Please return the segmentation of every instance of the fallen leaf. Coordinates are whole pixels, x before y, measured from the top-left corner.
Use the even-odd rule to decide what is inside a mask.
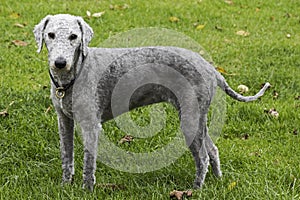
[[[249,88],[245,85],[239,85],[237,88],[240,94],[243,94],[248,92],[249,90]]]
[[[13,40],[12,43],[17,46],[27,46],[28,44],[29,43],[19,40]]]
[[[199,53],[202,57],[203,56],[207,53],[203,50],[200,50]]]
[[[192,195],[192,190],[187,190],[186,192],[186,196],[189,197],[193,196]]]
[[[220,67],[216,67],[216,70],[222,74],[227,74],[226,70],[224,68]]]
[[[285,17],[287,18],[291,18],[293,15],[289,13],[286,13]]]
[[[91,17],[91,13],[88,9],[86,12],[86,13],[89,18]]]
[[[102,16],[104,13],[105,15],[105,11],[101,11],[103,12],[100,12],[92,14],[92,17],[98,18]]]
[[[12,106],[15,102],[16,101],[12,101],[9,105],[7,109]]]
[[[216,67],[216,70],[219,72],[224,74],[227,73],[224,68],[220,67]]]
[[[175,23],[179,22],[179,18],[178,18],[174,16],[173,16],[169,18],[169,21],[173,23],[175,22]]]
[[[205,28],[205,24],[200,24],[196,26],[196,30],[201,30]]]
[[[3,110],[5,111],[1,111],[0,114],[1,117],[7,117],[9,114],[7,110]]]
[[[108,7],[112,10],[124,10],[129,8],[130,6],[128,4],[118,5],[112,5],[112,4]]]
[[[119,144],[124,144],[122,143],[128,142],[129,143],[133,141],[133,137],[129,135],[125,135],[119,142]]]
[[[8,111],[9,107],[11,107],[15,102],[16,101],[11,101],[13,102],[10,102],[6,109],[0,112],[0,116],[5,117],[7,117],[9,115]]]
[[[250,35],[250,33],[246,31],[242,30],[238,31],[237,30],[236,34],[242,36],[244,36],[245,37]]]
[[[296,129],[293,130],[293,135],[298,135],[298,130]]]
[[[271,116],[275,118],[278,118],[279,117],[279,113],[277,112],[275,108],[272,108],[268,110],[266,109],[264,109],[264,112],[269,114]]]
[[[231,0],[225,0],[224,2],[230,5],[233,5],[233,1]]]
[[[23,28],[27,25],[19,23],[15,23],[14,26],[19,28]]]
[[[187,198],[192,196],[192,190],[181,191],[173,190],[174,191],[170,192],[170,198],[174,198],[174,197],[178,199],[176,200],[181,200],[184,198],[182,197],[187,197]]]
[[[237,182],[235,181],[231,183],[228,185],[228,190],[230,190],[230,191],[234,189],[237,185]]]
[[[177,191],[175,190],[170,193],[170,198],[172,198],[176,197],[178,199],[176,200],[181,200],[183,197],[183,192],[181,191]]]
[[[46,109],[45,114],[46,114],[53,108],[50,106]]]
[[[231,44],[232,42],[233,41],[225,38],[224,41],[226,43]]]
[[[220,26],[216,25],[215,28],[216,30],[221,31],[224,29]]]
[[[249,135],[246,133],[245,133],[242,138],[242,140],[245,140],[249,139]]]
[[[18,13],[12,13],[8,16],[12,19],[18,19],[21,15]]]
[[[273,93],[273,98],[276,99],[278,98],[279,94],[278,92],[274,90]]]
[[[248,155],[251,156],[261,157],[261,155],[257,150],[256,152],[252,152]]]

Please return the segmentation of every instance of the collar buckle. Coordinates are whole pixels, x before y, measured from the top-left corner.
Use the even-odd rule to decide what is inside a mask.
[[[65,88],[63,87],[57,87],[56,89],[55,96],[60,99],[64,98],[65,94]]]

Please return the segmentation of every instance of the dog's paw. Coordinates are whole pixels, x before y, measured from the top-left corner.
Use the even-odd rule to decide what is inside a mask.
[[[63,185],[66,184],[72,184],[74,182],[74,178],[72,174],[70,173],[63,173],[62,179],[62,183]]]
[[[83,184],[82,188],[85,190],[87,190],[91,192],[93,192],[94,187],[94,183],[90,182],[86,182],[86,180]]]
[[[203,186],[198,183],[194,182],[193,188],[196,190],[200,190],[202,187]]]

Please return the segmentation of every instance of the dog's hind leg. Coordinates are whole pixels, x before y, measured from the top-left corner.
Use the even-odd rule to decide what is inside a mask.
[[[205,178],[208,170],[209,160],[209,156],[206,147],[205,143],[206,131],[205,126],[206,128],[206,116],[202,117],[200,117],[200,121],[199,128],[193,140],[189,146],[189,148],[194,158],[195,163],[196,167],[196,177],[194,183],[194,188],[199,189],[197,188],[201,188],[204,183]]]
[[[208,155],[210,160],[209,161],[211,165],[212,169],[213,172],[216,177],[220,177],[222,176],[222,172],[220,168],[220,164],[219,153],[218,149],[213,142],[210,137],[207,131],[208,129],[206,126],[206,136],[205,143]]]

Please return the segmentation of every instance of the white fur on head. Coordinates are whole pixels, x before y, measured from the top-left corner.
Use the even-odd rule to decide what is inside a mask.
[[[40,23],[36,25],[33,32],[34,32],[35,39],[37,43],[38,47],[38,48],[37,52],[40,53],[42,49],[43,45],[44,38],[43,37],[45,28],[47,25],[47,24],[52,16],[53,15],[47,15],[46,17],[42,19]]]
[[[83,53],[84,56],[86,56],[88,51],[88,45],[90,42],[92,38],[94,33],[93,32],[92,28],[80,17],[77,17],[77,20],[80,27],[82,31],[82,45],[81,49]]]
[[[91,40],[93,36],[93,31],[91,27],[80,17],[70,16],[72,15],[66,15],[69,16],[73,17],[78,20],[77,21],[80,27],[82,34],[82,42],[81,51],[82,51],[84,56],[86,56],[88,51],[88,45]],[[37,52],[40,53],[42,49],[44,40],[44,31],[48,23],[51,19],[51,18],[56,16],[51,15],[47,15],[46,17],[42,19],[40,23],[36,25],[33,32],[34,32],[35,39],[37,43],[38,47],[38,48]]]

